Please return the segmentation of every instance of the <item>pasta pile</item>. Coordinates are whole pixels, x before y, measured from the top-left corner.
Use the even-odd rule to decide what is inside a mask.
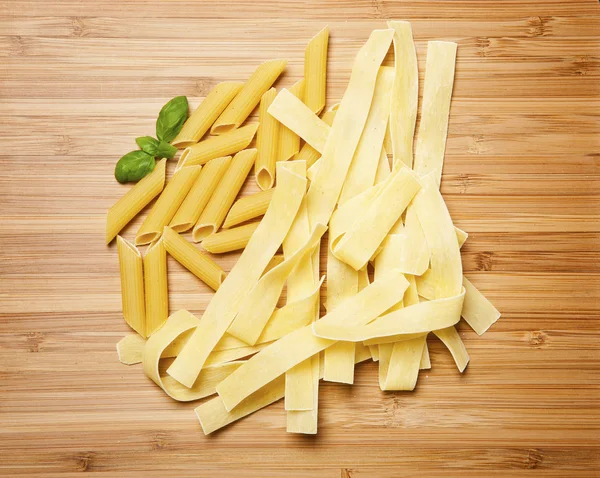
[[[311,434],[317,433],[319,379],[353,384],[355,364],[371,358],[379,363],[379,387],[385,391],[414,390],[420,370],[431,368],[426,336],[433,332],[450,351],[461,373],[470,359],[455,326],[462,317],[481,336],[501,315],[463,275],[460,249],[468,234],[455,227],[439,190],[445,147],[457,49],[455,42],[429,41],[428,46],[420,125],[414,142],[419,89],[417,60],[410,22],[388,21],[388,29],[374,30],[357,55],[346,91],[340,103],[326,109],[326,71],[329,31],[325,27],[306,47],[304,77],[288,89],[277,90],[272,86],[286,67],[285,59],[262,63],[246,83],[219,83],[190,117],[172,144],[183,149],[174,176],[165,186],[165,159],[108,211],[106,243],[117,237],[125,321],[138,333],[124,337],[116,347],[123,364],[143,363],[144,372],[174,400],[191,401],[218,394],[194,410],[206,435],[284,397],[288,432]],[[167,253],[216,291],[201,319],[182,309],[169,316],[166,259]],[[239,259],[228,275],[205,253],[179,234],[187,232],[211,254],[244,249]],[[159,196],[136,235],[134,246],[117,233],[155,197]],[[327,247],[325,316],[320,317],[320,292],[326,277],[319,277],[320,247]],[[260,193],[235,200],[253,166]],[[381,66],[392,44],[395,66]],[[257,106],[259,123],[243,124]],[[150,244],[143,257],[135,246]],[[285,286],[286,303],[278,307]],[[248,148],[256,135],[256,148]]]

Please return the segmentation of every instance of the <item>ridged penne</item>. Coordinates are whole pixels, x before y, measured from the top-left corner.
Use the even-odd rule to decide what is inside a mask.
[[[143,258],[145,301],[145,336],[149,337],[165,323],[168,317],[167,264],[166,251],[162,237],[150,246],[147,250]]]
[[[263,190],[269,189],[273,186],[275,174],[275,164],[277,159],[280,125],[280,123],[267,112],[269,107],[277,95],[276,88],[271,88],[262,96],[259,109],[259,126],[257,134],[257,146],[258,152],[255,167],[255,175],[258,186]]]
[[[145,327],[145,308],[144,285],[143,262],[142,257],[137,248],[132,244],[120,236],[117,236],[117,246],[119,259],[123,316],[126,323],[140,335],[145,338],[147,337]]]
[[[257,217],[264,215],[270,203],[273,196],[273,189],[262,191],[250,196],[246,196],[239,199],[233,204],[226,218],[222,227],[227,228],[231,227]]]
[[[325,105],[326,99],[326,80],[327,58],[329,35],[329,28],[326,26],[310,40],[305,51],[304,76],[306,80],[304,102],[315,114],[319,114]]]
[[[201,244],[208,252],[215,253],[224,253],[242,249],[244,249],[260,222],[255,222],[249,224],[230,229],[227,229],[211,235],[204,239]]]
[[[221,226],[254,163],[257,153],[257,149],[249,149],[237,153],[218,186],[201,215],[193,230],[193,241],[198,242],[217,231]]]
[[[170,228],[166,226],[163,233],[163,239],[166,250],[173,258],[214,290],[217,290],[225,278],[225,273],[215,262]]]
[[[153,171],[148,175],[142,179],[111,207],[107,213],[106,224],[106,244],[110,243],[127,223],[132,219],[163,190],[165,182],[166,163],[166,159],[157,162]]]
[[[136,245],[148,244],[156,240],[160,237],[164,226],[168,225],[193,185],[202,167],[194,166],[177,171],[167,185],[142,224],[136,235],[135,242]]]
[[[321,157],[321,153],[314,148],[308,143],[305,142],[295,159],[298,160],[302,160],[306,161],[307,168],[309,168]],[[336,115],[337,109],[330,109],[322,115],[321,119],[328,125],[331,126]]]
[[[258,67],[244,85],[242,89],[225,110],[214,123],[211,129],[211,134],[216,135],[227,133],[238,127],[243,123],[258,104],[262,96],[273,84],[286,67],[288,61],[279,59],[265,62]]]
[[[219,136],[210,137],[184,150],[178,162],[176,169],[180,169],[185,166],[202,165],[213,159],[234,154],[246,148],[252,141],[260,124],[256,123],[246,125],[227,134]]]
[[[187,120],[184,124],[180,132],[171,144],[180,149],[190,146],[198,142],[210,128],[219,116],[231,102],[244,86],[243,82],[232,81],[230,82],[221,82],[215,86]]]
[[[296,133],[282,124],[279,130],[279,137],[278,144],[277,161],[286,161],[293,158],[299,151],[300,147],[300,138]],[[290,87],[289,92],[294,96],[301,101],[303,100],[305,80],[303,78]]]
[[[170,223],[170,227],[178,233],[184,232],[192,228],[196,223],[205,207],[209,201],[231,162],[231,156],[227,156],[220,158],[216,158],[210,161],[203,167],[188,194]]]

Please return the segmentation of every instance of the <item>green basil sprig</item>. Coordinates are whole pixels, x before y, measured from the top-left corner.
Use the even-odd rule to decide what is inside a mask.
[[[119,160],[115,168],[115,177],[119,183],[135,182],[138,181],[151,172],[152,172],[155,166],[155,158],[143,151],[138,150],[127,153]]]
[[[157,158],[165,158],[169,159],[173,158],[176,152],[177,152],[177,148],[164,141],[159,141],[152,137],[148,136],[136,138],[136,142],[141,149],[143,151]]]
[[[188,111],[188,101],[186,96],[178,96],[166,103],[160,111],[156,124],[156,134],[158,139],[167,143],[173,140],[180,131],[187,117]]]

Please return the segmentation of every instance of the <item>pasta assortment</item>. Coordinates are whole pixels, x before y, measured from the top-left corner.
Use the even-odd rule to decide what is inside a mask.
[[[219,82],[185,122],[187,98],[177,97],[178,127],[163,141],[171,141],[169,159],[178,148],[183,149],[171,179],[167,183],[167,159],[161,160],[107,212],[106,244],[117,238],[123,318],[138,335],[127,335],[116,345],[120,361],[129,365],[142,362],[144,373],[172,399],[187,402],[218,394],[194,410],[206,435],[283,398],[288,433],[317,434],[320,380],[353,384],[355,364],[371,359],[378,363],[378,384],[383,391],[409,391],[415,388],[421,371],[432,367],[427,340],[435,335],[445,346],[461,373],[471,360],[456,326],[462,318],[480,336],[500,318],[500,313],[463,274],[461,249],[469,234],[455,226],[440,190],[455,70],[457,44],[444,41],[428,41],[420,124],[416,129],[420,75],[411,23],[389,20],[387,29],[374,30],[356,55],[349,82],[340,103],[325,109],[329,27],[324,28],[308,42],[304,57],[304,78],[278,92],[273,86],[286,67],[287,60],[271,60],[260,65],[246,82]],[[168,255],[216,292],[201,316],[180,309],[169,316]],[[158,195],[137,233],[134,245],[118,233]],[[224,272],[214,255],[242,251],[229,273]],[[260,192],[238,198],[253,167]],[[391,46],[394,52],[394,67],[382,64]],[[320,317],[322,285],[326,284],[325,316]],[[258,105],[258,123],[243,124]],[[321,258],[326,256],[326,276],[319,276]],[[181,235],[191,230],[192,242]],[[143,255],[136,246],[148,245]],[[256,134],[256,149],[250,146]]]

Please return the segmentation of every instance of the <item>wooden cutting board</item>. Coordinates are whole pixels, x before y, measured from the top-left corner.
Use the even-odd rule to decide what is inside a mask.
[[[0,6],[0,147],[0,475],[11,476],[23,473],[64,476],[83,471],[126,476],[274,477],[531,476],[576,477],[599,476],[600,452],[600,6],[595,0],[397,1],[371,0],[326,1],[124,0],[6,0]],[[443,345],[430,338],[433,370],[422,372],[415,393],[383,393],[378,389],[375,363],[359,365],[354,386],[324,383],[320,392],[318,437],[286,435],[283,403],[276,404],[209,437],[204,436],[190,405],[174,403],[143,375],[141,367],[118,364],[114,344],[129,331],[121,318],[120,289],[116,249],[104,245],[104,213],[128,189],[113,180],[114,163],[134,146],[134,137],[151,134],[161,105],[175,95],[187,95],[194,107],[217,81],[246,79],[261,60],[289,58],[289,67],[279,86],[289,86],[303,74],[303,46],[326,23],[331,27],[328,103],[340,101],[356,52],[373,28],[384,28],[386,18],[412,20],[422,80],[428,39],[458,41],[459,49],[442,190],[456,224],[471,233],[463,252],[466,274],[504,314],[482,338],[463,325],[459,328],[472,358],[466,373],[459,374]],[[202,312],[213,294],[175,262],[169,261],[170,308]],[[236,254],[216,258],[228,270]],[[131,239],[140,223],[139,219],[124,232]],[[244,193],[257,190],[252,177]]]

